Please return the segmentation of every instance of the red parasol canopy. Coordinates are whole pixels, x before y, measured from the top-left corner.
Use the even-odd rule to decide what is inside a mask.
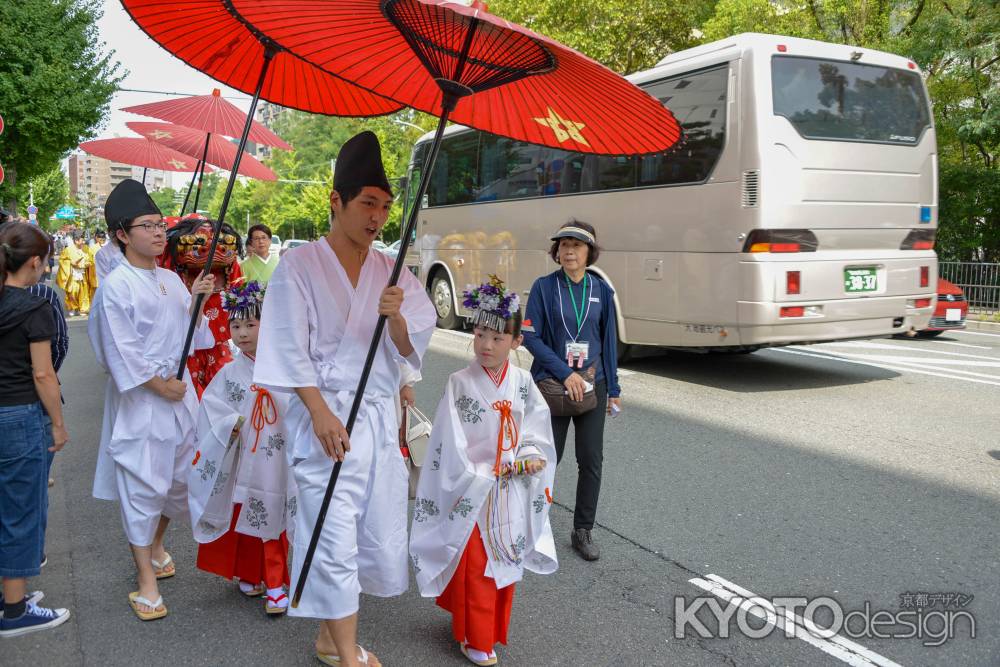
[[[448,0],[231,0],[231,5],[243,20],[283,47],[326,70],[373,91],[430,114],[440,115],[446,91],[460,98],[448,120],[519,140],[589,153],[624,155],[664,152],[680,139],[680,127],[670,112],[655,98],[599,63],[562,44],[488,13],[480,2],[469,6]]]
[[[252,95],[264,61],[266,40],[258,33],[251,30],[230,13],[227,0],[122,0],[122,5],[136,23],[155,41],[189,65],[226,85]],[[319,114],[343,116],[377,116],[399,111],[403,105],[381,97],[340,78],[319,69],[291,53],[280,51],[274,57],[261,87],[260,97],[282,106]],[[206,128],[170,118],[154,117],[215,132]],[[239,137],[240,124],[235,131],[219,133]],[[251,134],[250,140],[266,143],[258,140]]]
[[[145,138],[126,137],[90,141],[79,144],[79,148],[89,154],[126,164],[152,169],[180,172],[195,172],[198,160],[173,149]]]
[[[151,140],[162,144],[196,159],[200,159],[207,138],[209,143],[206,158],[206,162],[228,170],[234,164],[237,148],[234,144],[218,135],[210,135],[205,132],[179,125],[167,123],[133,121],[125,124],[133,131]],[[277,180],[277,175],[270,169],[250,155],[246,154],[241,159],[238,174],[255,179],[272,181]]]
[[[240,136],[247,118],[247,114],[231,103],[222,98],[219,89],[214,89],[211,95],[195,96],[168,100],[123,108],[123,111],[149,116],[209,133],[235,137]],[[252,120],[249,138],[253,142],[289,150],[291,146],[262,124]]]

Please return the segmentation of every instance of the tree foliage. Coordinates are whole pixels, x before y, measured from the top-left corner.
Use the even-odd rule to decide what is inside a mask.
[[[96,23],[101,15],[99,0],[17,0],[0,3],[0,110],[6,122],[6,129],[0,137],[0,159],[7,173],[7,180],[0,188],[0,197],[16,210],[20,183],[51,171],[66,152],[91,136],[107,114],[112,95],[122,77],[111,53],[104,53],[99,42]]]

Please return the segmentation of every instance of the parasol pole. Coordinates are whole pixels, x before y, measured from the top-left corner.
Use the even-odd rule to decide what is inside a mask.
[[[195,200],[193,206],[192,213],[196,213],[202,189],[202,184],[206,163],[208,147],[211,133],[207,133],[202,159],[200,163],[198,177],[198,184],[195,196]],[[236,164],[238,165],[241,156],[237,156]]]
[[[240,140],[235,159],[229,178],[218,218],[214,225],[213,236],[207,255],[206,264],[201,276],[206,276],[210,273],[222,228],[237,175],[241,159],[246,145],[256,109],[270,64],[277,52],[276,47],[269,41],[264,42],[264,60]],[[201,315],[200,310],[206,295],[198,294],[195,298],[193,311],[186,336],[176,376],[177,380],[182,380],[195,329]],[[207,153],[207,138],[205,152]]]
[[[211,133],[207,133],[203,151],[203,155],[200,161],[196,164],[196,168],[191,180],[184,202],[180,211],[179,216],[183,217],[186,206],[196,179],[197,179],[199,172],[203,171],[207,155]],[[195,210],[197,205],[197,199],[196,197]],[[199,192],[200,190],[200,181],[199,183]]]
[[[466,37],[452,80],[437,80],[443,91],[442,111],[432,144],[424,165],[413,205],[408,212],[406,224],[402,232],[401,243],[387,287],[395,286],[401,274],[411,238],[415,229],[421,201],[429,185],[430,176],[437,158],[448,118],[461,97],[474,93],[470,88],[454,82],[460,80],[479,21],[474,20]],[[338,460],[333,467],[317,517],[291,602],[292,608],[297,608],[304,589],[325,520],[343,462]],[[380,314],[371,341],[345,429],[350,437],[364,397],[364,392],[382,336],[387,318]]]
[[[148,168],[144,167],[142,182],[143,187],[145,188],[146,184],[146,179]]]
[[[186,207],[201,165],[200,160],[196,165],[196,167],[194,171],[183,203],[178,216],[183,217]]]

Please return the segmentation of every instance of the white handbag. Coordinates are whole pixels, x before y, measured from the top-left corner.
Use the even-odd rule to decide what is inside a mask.
[[[400,445],[404,450],[404,457],[408,451],[406,459],[409,475],[409,495],[411,499],[415,498],[416,490],[419,479],[419,474],[427,455],[432,427],[432,422],[418,409],[414,406],[407,406],[403,413],[403,417],[400,432]]]

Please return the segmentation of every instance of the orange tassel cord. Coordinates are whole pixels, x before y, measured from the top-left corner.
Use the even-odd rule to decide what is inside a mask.
[[[500,413],[500,426],[498,434],[497,449],[494,472],[497,477],[501,476],[502,472],[501,460],[503,452],[508,451],[513,451],[517,446],[519,438],[519,430],[511,411],[511,402],[507,400],[493,402],[492,407]],[[509,446],[504,445],[505,441],[509,441]]]
[[[257,393],[253,408],[251,415],[251,426],[255,429],[256,433],[254,444],[250,453],[255,453],[258,445],[261,433],[265,426],[276,423],[278,415],[272,396],[266,389],[253,383],[251,390]]]

